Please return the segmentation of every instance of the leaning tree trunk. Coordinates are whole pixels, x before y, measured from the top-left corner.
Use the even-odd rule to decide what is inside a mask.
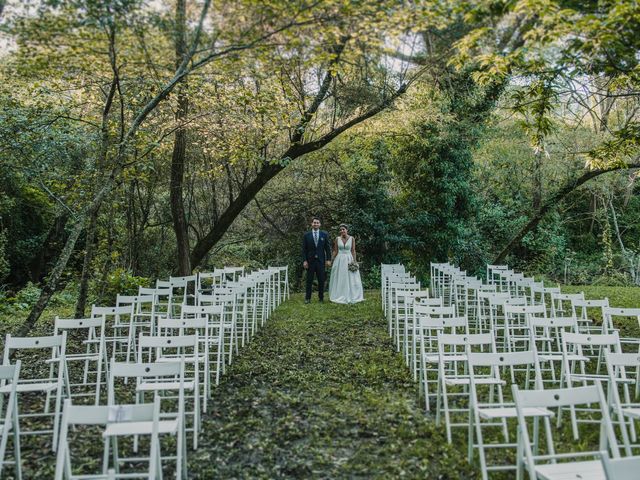
[[[135,136],[146,119],[171,93],[178,84],[195,68],[202,67],[214,59],[231,53],[236,50],[230,47],[219,54],[213,54],[198,62],[196,66],[189,67],[188,63],[192,58],[200,41],[200,35],[204,21],[211,5],[211,0],[204,0],[199,21],[191,48],[183,63],[177,70],[175,74],[136,115],[126,133],[121,140],[118,151],[112,162],[113,168],[109,176],[102,181],[96,194],[90,204],[77,215],[76,222],[52,271],[42,290],[41,295],[25,321],[19,331],[19,335],[26,335],[34,326],[47,305],[51,297],[56,290],[61,276],[68,263],[86,221],[90,214],[99,207],[115,186],[118,178],[124,167],[123,163],[128,151],[130,143]],[[110,31],[110,54],[114,55],[112,59],[112,65],[116,65],[115,58],[115,30]],[[114,81],[117,81],[118,72],[114,67]]]
[[[86,231],[85,252],[78,297],[75,310],[75,318],[83,318],[85,315],[86,303],[89,283],[91,276],[91,266],[95,254],[96,246],[95,242],[97,225],[98,209],[90,215]]]
[[[56,290],[62,274],[74,250],[75,245],[83,229],[83,219],[78,219],[75,224],[56,263],[47,280],[36,303],[25,321],[22,325],[18,333],[19,336],[25,336],[31,331],[52,297]]]
[[[85,252],[78,297],[75,310],[75,318],[80,318],[84,317],[89,283],[91,276],[91,266],[95,252],[95,245],[98,215],[101,207],[101,202],[94,205],[89,211],[85,243]],[[119,77],[117,67],[115,63],[115,56],[113,36],[111,42],[111,55],[112,67],[114,75],[111,84],[102,113],[100,150],[96,164],[100,171],[105,168],[110,143],[109,126],[109,117],[118,87]]]
[[[588,171],[584,173],[579,177],[571,180],[562,188],[544,202],[527,223],[512,239],[503,249],[493,261],[494,265],[503,263],[508,254],[517,246],[518,246],[526,234],[535,229],[546,214],[554,208],[569,194],[581,185],[594,178],[605,173],[618,170],[640,168],[640,163],[633,163],[635,164],[619,165],[608,168]]]
[[[177,250],[178,275],[190,275],[192,270],[190,260],[190,250],[187,221],[184,207],[183,192],[187,131],[181,124],[188,114],[188,98],[183,84],[177,90],[177,110],[175,116],[178,127],[175,133],[171,167],[170,192],[170,201],[173,225],[176,238]],[[179,69],[187,54],[186,33],[186,0],[177,0],[176,5],[175,45],[176,63],[176,69]]]

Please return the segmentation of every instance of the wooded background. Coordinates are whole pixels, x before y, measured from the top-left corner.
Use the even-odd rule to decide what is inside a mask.
[[[300,237],[315,214],[333,237],[339,223],[348,222],[357,241],[365,287],[377,287],[379,262],[403,262],[413,271],[428,273],[429,262],[449,260],[480,274],[487,262],[506,262],[518,269],[567,283],[640,284],[639,88],[640,9],[636,1],[503,0],[489,1],[237,0],[232,1],[34,0],[0,3],[0,306],[30,308],[25,331],[33,324],[56,292],[64,291],[76,299],[76,315],[82,316],[89,302],[106,302],[153,279],[227,265],[290,265],[293,287],[301,280]]]

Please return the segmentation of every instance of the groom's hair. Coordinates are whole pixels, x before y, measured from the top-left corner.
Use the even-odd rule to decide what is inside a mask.
[[[311,219],[312,222],[316,220],[318,220],[320,223],[321,221],[320,217],[316,216],[313,216]]]

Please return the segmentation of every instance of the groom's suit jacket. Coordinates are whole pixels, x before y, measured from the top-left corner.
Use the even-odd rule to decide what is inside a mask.
[[[315,244],[312,231],[308,231],[303,237],[302,252],[303,260],[310,263],[314,260],[318,260],[324,265],[325,262],[331,259],[331,245],[326,231],[319,231],[318,242],[317,247]]]

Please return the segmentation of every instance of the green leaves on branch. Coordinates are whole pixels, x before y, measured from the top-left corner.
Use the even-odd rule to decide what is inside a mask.
[[[623,128],[613,133],[613,138],[605,141],[598,147],[587,153],[587,165],[593,169],[599,169],[617,166],[623,166],[628,162],[634,159],[637,159],[640,154],[640,122],[631,122]]]

